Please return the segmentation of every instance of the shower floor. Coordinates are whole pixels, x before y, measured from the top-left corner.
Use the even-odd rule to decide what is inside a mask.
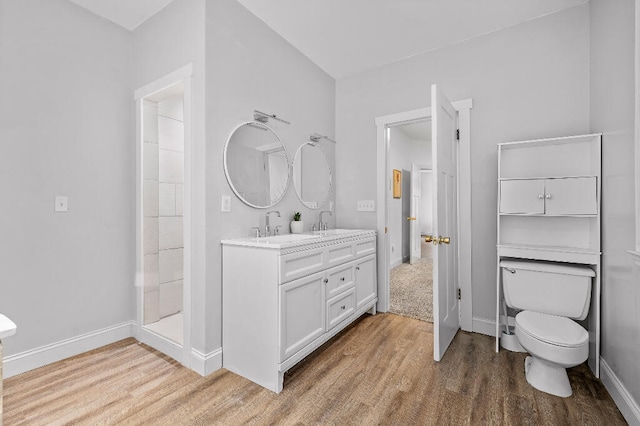
[[[183,344],[183,313],[181,312],[163,318],[156,322],[145,325],[145,328],[156,333],[181,345]]]

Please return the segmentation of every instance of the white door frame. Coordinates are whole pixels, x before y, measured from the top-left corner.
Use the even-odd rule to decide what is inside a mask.
[[[194,183],[192,178],[193,162],[192,121],[192,86],[193,64],[189,64],[155,81],[135,90],[134,94],[136,117],[136,276],[135,280],[136,292],[136,318],[137,324],[135,337],[140,341],[169,356],[187,367],[191,367],[191,292],[193,264],[192,260],[196,251],[193,235],[193,215]],[[183,203],[184,261],[183,294],[183,345],[178,344],[166,338],[143,327],[144,309],[143,304],[144,288],[143,215],[143,160],[142,151],[144,142],[142,129],[143,109],[143,100],[150,95],[180,82],[184,84],[184,194]]]
[[[389,149],[389,127],[431,118],[431,108],[427,107],[384,116],[376,117],[375,122],[377,129],[377,199],[380,207],[377,212],[377,227],[378,237],[377,241],[378,263],[378,298],[377,311],[387,312],[389,308],[389,300],[390,288],[389,284],[391,243],[388,233],[389,203],[392,186]],[[459,243],[458,260],[460,288],[462,295],[460,302],[460,325],[463,331],[472,331],[473,325],[472,312],[471,263],[471,217],[470,128],[470,110],[474,106],[471,98],[452,103],[458,114],[458,125],[460,132],[460,136],[458,152],[458,227]]]

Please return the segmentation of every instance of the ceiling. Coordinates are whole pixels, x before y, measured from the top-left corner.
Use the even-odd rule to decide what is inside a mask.
[[[456,43],[588,2],[587,0],[349,0],[236,0],[264,22],[331,76],[338,79],[382,66],[409,57]],[[69,0],[128,29],[132,30],[173,0]]]
[[[70,1],[131,31],[174,0],[68,0]]]

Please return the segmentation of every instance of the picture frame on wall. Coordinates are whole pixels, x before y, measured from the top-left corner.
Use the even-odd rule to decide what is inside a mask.
[[[401,198],[402,196],[402,173],[400,170],[394,169],[393,172],[393,198]]]

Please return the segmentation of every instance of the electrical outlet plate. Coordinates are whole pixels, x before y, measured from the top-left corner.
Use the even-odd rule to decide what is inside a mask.
[[[375,210],[375,200],[358,200],[357,203],[357,211],[366,212],[374,212]]]
[[[57,212],[68,212],[68,197],[66,196],[56,196],[55,199],[55,204],[54,211]]]
[[[231,200],[230,196],[225,196],[223,195],[221,199],[221,211],[224,212],[230,212],[231,210]]]

